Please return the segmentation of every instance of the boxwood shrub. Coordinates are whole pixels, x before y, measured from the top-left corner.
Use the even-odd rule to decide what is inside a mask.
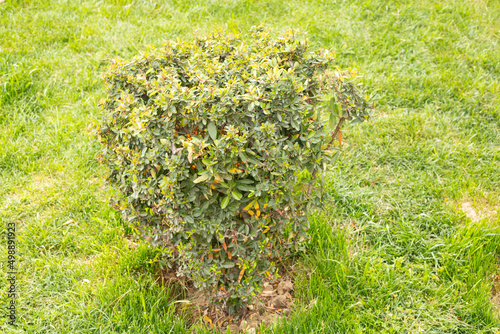
[[[159,48],[151,48],[132,60],[114,59],[105,77],[107,96],[101,103],[106,115],[96,126],[97,137],[103,149],[98,159],[109,169],[109,183],[120,191],[114,203],[128,222],[145,238],[163,249],[169,265],[174,267],[178,274],[189,278],[214,302],[222,305],[232,314],[260,291],[262,279],[273,274],[276,262],[291,252],[300,250],[304,243],[308,226],[306,214],[320,203],[320,192],[312,185],[331,161],[335,147],[334,141],[344,120],[360,122],[369,117],[370,107],[353,82],[354,71],[334,69],[332,54],[326,50],[311,51],[305,37],[293,31],[277,34],[260,27],[242,36],[218,32],[189,41],[169,41]]]

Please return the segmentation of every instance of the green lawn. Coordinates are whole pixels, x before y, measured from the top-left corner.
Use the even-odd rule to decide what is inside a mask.
[[[96,104],[105,94],[100,74],[108,66],[104,59],[119,56],[129,59],[150,45],[158,46],[168,38],[187,38],[222,27],[230,31],[243,31],[262,23],[279,30],[294,28],[305,30],[314,45],[334,49],[340,67],[358,67],[361,81],[377,106],[377,116],[370,122],[346,127],[344,133],[345,153],[328,174],[328,189],[333,201],[311,219],[312,242],[306,255],[297,260],[296,306],[292,317],[271,333],[500,333],[499,312],[493,296],[500,284],[497,279],[500,236],[500,2],[496,0],[432,0],[410,1],[373,0],[331,1],[174,0],[34,1],[6,0],[0,3],[0,219],[4,233],[9,222],[18,223],[18,328],[12,328],[1,313],[0,327],[1,333],[191,333],[189,317],[176,313],[175,289],[155,284],[154,252],[144,244],[130,251],[124,238],[127,228],[107,202],[110,192],[103,186],[105,174],[94,158],[100,148],[86,131],[92,120],[102,115]],[[7,304],[6,267],[7,249],[4,237],[0,245],[2,314]],[[470,220],[461,209],[467,201],[480,218]]]

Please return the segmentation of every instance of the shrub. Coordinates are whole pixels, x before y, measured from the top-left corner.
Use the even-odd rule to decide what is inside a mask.
[[[179,275],[188,276],[214,302],[222,303],[232,313],[259,291],[263,277],[272,274],[276,260],[302,247],[308,226],[306,213],[319,204],[319,193],[312,187],[320,171],[324,170],[332,157],[333,140],[344,120],[362,121],[369,116],[369,107],[352,82],[353,71],[326,71],[334,59],[326,49],[310,52],[305,38],[291,31],[277,36],[262,28],[257,28],[244,37],[219,32],[187,42],[168,42],[158,49],[152,48],[130,61],[114,59],[105,78],[109,93],[102,105],[106,112],[105,118],[95,129],[104,149],[99,160],[110,168],[109,181],[122,195],[114,202],[126,219],[146,238],[164,249],[170,265],[174,264]],[[333,127],[339,119],[338,127],[332,137]]]

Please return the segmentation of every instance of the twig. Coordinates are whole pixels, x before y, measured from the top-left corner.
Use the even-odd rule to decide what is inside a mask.
[[[332,140],[330,144],[333,143],[339,132],[344,122],[347,118],[345,117],[341,117],[332,135]],[[307,193],[309,195],[311,193],[313,185],[313,183],[310,183],[308,188]],[[313,180],[317,172],[317,170],[314,170],[311,177]]]
[[[334,141],[338,134],[344,122],[347,118],[345,117],[341,117],[332,135],[332,142]]]

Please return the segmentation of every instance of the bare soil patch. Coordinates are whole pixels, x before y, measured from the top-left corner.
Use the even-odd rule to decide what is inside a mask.
[[[191,319],[192,326],[202,325],[211,327],[224,333],[229,329],[231,333],[258,333],[261,326],[272,327],[278,323],[281,319],[291,314],[294,302],[294,281],[289,269],[287,270],[281,268],[279,277],[275,277],[264,281],[262,292],[254,299],[253,303],[246,306],[236,316],[229,315],[219,306],[210,306],[207,299],[200,290],[196,289],[190,281],[183,277],[177,277],[174,269],[160,271],[158,281],[162,284],[171,288],[172,284],[178,285],[182,288],[177,301],[179,305],[179,311],[188,313]]]

